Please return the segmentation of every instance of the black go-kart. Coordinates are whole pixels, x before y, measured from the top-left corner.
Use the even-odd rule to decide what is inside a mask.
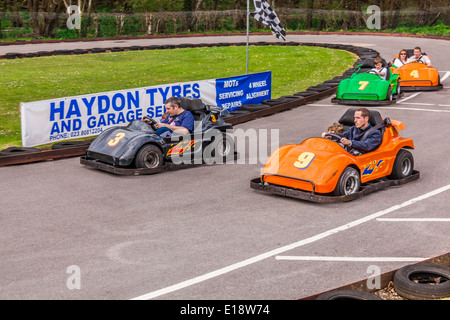
[[[201,99],[181,97],[182,108],[194,114],[195,126],[193,133],[186,135],[178,135],[174,133],[171,137],[161,137],[155,133],[155,120],[148,118],[144,121],[140,120],[133,120],[126,126],[116,126],[103,131],[90,145],[85,154],[80,160],[81,164],[98,169],[120,175],[132,175],[149,174],[206,164],[220,164],[233,162],[237,157],[235,150],[232,125],[224,121],[223,116],[229,112],[222,107],[205,105]]]

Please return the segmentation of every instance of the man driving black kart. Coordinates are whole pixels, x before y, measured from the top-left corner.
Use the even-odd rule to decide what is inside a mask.
[[[162,137],[170,137],[172,133],[176,133],[182,135],[188,134],[192,132],[194,128],[194,118],[191,112],[183,109],[181,105],[181,100],[177,97],[171,97],[166,100],[165,105],[166,109],[169,115],[159,123],[145,116],[141,120],[150,124],[155,129],[155,133]]]

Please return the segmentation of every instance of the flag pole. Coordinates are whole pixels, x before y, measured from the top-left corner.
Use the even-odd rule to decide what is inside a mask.
[[[250,15],[249,8],[249,0],[247,0],[247,8],[246,21],[246,25],[247,29],[246,32],[247,37],[246,44],[246,74],[248,74],[249,64],[249,13]]]

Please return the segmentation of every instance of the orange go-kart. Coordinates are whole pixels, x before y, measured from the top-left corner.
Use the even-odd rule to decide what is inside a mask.
[[[376,150],[360,155],[354,155],[351,150],[344,149],[338,142],[339,136],[328,138],[308,138],[300,144],[291,144],[280,147],[272,154],[265,165],[261,176],[250,181],[251,188],[261,191],[316,202],[326,203],[350,201],[377,190],[383,189],[393,185],[398,185],[419,179],[420,172],[414,170],[414,157],[408,149],[414,149],[413,139],[401,137],[398,132],[406,127],[402,122],[387,118],[383,119],[378,111],[370,110],[370,120],[371,125],[382,132],[382,143]],[[352,108],[347,110],[339,121],[346,129],[353,124],[353,117],[356,109]]]
[[[399,74],[400,80],[400,85],[403,91],[430,91],[439,90],[443,88],[443,86],[440,82],[440,77],[437,69],[433,67],[429,67],[423,63],[417,62],[408,63],[398,68],[391,67],[392,74]],[[413,50],[407,50],[408,59],[412,55]],[[398,55],[393,57],[394,59],[398,57]],[[427,55],[424,52],[423,55]]]

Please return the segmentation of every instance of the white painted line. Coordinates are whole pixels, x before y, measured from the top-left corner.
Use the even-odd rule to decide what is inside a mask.
[[[440,81],[442,82],[446,80],[450,75],[450,71],[447,71],[445,75],[442,77]]]
[[[436,104],[424,103],[415,103],[411,102],[407,104],[412,105],[417,105],[432,106],[436,106]]]
[[[396,109],[401,110],[418,111],[426,111],[430,112],[445,113],[450,113],[450,110],[446,110],[432,109],[412,108],[400,107],[383,107],[383,109]]]
[[[276,256],[275,258],[278,260],[304,261],[322,261],[345,262],[398,262],[396,261],[405,262],[410,261],[415,262],[427,260],[429,258],[407,257],[343,257],[321,256],[323,257],[317,256]]]
[[[415,93],[410,96],[405,98],[398,101],[397,103],[403,103],[403,102],[413,98],[417,96],[423,92],[418,92],[416,93]]]
[[[450,218],[378,218],[377,221],[400,222],[450,222]]]
[[[134,298],[131,300],[146,300],[158,297],[205,281],[236,270],[261,261],[271,257],[276,256],[285,252],[317,241],[354,227],[364,223],[378,218],[402,208],[436,195],[445,191],[450,190],[450,184],[448,185],[437,189],[384,210],[382,210],[367,216],[338,227],[288,245],[272,250],[242,261],[225,267],[188,280],[183,281],[177,284],[148,293]]]
[[[438,106],[446,107],[450,107],[450,105],[448,104],[438,104]]]

